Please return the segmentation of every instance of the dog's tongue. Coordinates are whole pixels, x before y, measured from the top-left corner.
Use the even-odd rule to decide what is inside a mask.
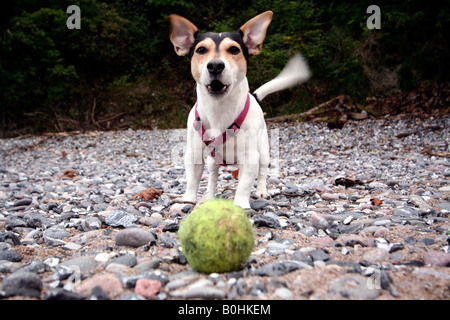
[[[221,91],[225,86],[225,85],[218,80],[213,80],[209,86],[209,87],[212,91],[217,92]]]

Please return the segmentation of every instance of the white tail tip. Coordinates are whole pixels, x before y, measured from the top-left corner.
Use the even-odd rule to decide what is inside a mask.
[[[263,85],[254,92],[259,101],[263,100],[266,96],[272,93],[286,89],[302,83],[306,81],[311,77],[311,73],[305,60],[300,54],[296,54],[291,58],[283,69],[277,77]]]

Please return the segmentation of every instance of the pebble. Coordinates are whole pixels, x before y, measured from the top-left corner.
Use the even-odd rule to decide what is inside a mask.
[[[23,259],[23,255],[21,253],[13,251],[5,250],[7,251],[1,251],[0,254],[0,260],[4,260],[12,262],[19,262]]]
[[[17,295],[36,298],[40,298],[40,293],[43,288],[43,284],[42,280],[39,275],[33,272],[23,271],[18,271],[9,275],[3,280],[2,285],[2,289],[5,293],[6,296],[17,296]]]
[[[444,286],[444,269],[449,266],[449,193],[450,162],[448,158],[421,153],[424,146],[432,145],[435,152],[450,152],[444,141],[449,139],[450,117],[424,119],[388,119],[349,121],[341,130],[331,130],[321,123],[284,123],[276,140],[280,157],[275,165],[269,168],[268,189],[270,199],[251,198],[249,214],[255,233],[255,248],[242,271],[210,275],[199,274],[188,266],[176,233],[186,216],[194,209],[194,205],[180,202],[186,183],[182,157],[171,158],[185,149],[185,130],[125,130],[118,132],[88,132],[76,134],[4,139],[0,145],[0,246],[1,298],[6,294],[4,288],[16,283],[16,291],[8,289],[8,294],[24,293],[38,299],[255,299],[288,299],[309,298],[384,299],[440,299],[438,288]],[[237,183],[228,168],[220,168],[217,197],[234,198]],[[290,287],[280,276],[304,274],[312,279],[318,275],[321,288]],[[132,199],[136,194],[149,188],[155,188],[165,193],[154,199]],[[208,174],[206,170],[199,188],[199,199],[205,194]],[[425,291],[424,275],[435,278],[436,286]],[[420,134],[394,138],[412,128],[420,128]],[[75,170],[76,177],[59,179],[67,168]],[[25,287],[19,288],[14,277],[25,279]],[[350,185],[340,184],[346,179],[360,182]],[[439,126],[438,132],[426,129],[428,125]],[[404,273],[407,266],[415,271]]]
[[[84,296],[89,296],[94,288],[98,286],[106,293],[109,298],[118,297],[123,291],[122,283],[120,281],[115,275],[111,274],[97,274],[87,279],[82,281],[78,290],[78,292]]]
[[[450,253],[443,252],[437,251],[430,251],[425,254],[424,258],[424,262],[429,265],[436,266],[446,267],[450,267]]]
[[[130,228],[121,230],[116,234],[115,239],[115,243],[120,246],[139,247],[148,244],[155,241],[155,238],[151,232],[140,228]]]
[[[138,279],[135,286],[135,293],[149,300],[153,300],[159,292],[160,291],[162,286],[160,282],[156,280],[141,278],[143,279]]]
[[[375,264],[380,263],[389,259],[389,251],[385,249],[379,248],[373,248],[375,249],[371,249],[368,251],[363,255],[363,259],[367,261],[371,264]]]
[[[262,266],[257,268],[253,270],[253,274],[260,276],[280,276],[299,269],[307,268],[311,268],[310,265],[300,261],[288,260],[279,261]]]
[[[133,224],[138,218],[134,215],[130,213],[120,210],[113,210],[107,217],[105,220],[105,223],[113,227],[129,227],[133,225]]]
[[[92,272],[96,267],[98,263],[94,260],[88,257],[78,257],[80,258],[75,258],[62,262],[57,265],[56,264],[56,269],[60,269],[64,268],[66,270],[74,271],[84,273]]]
[[[340,294],[344,298],[350,299],[354,299],[371,300],[376,298],[380,295],[380,291],[377,286],[370,282],[370,278],[366,278],[362,276],[356,275],[354,276],[344,276],[339,278],[335,280],[330,284],[328,293]]]
[[[293,298],[294,296],[294,295],[290,289],[284,287],[280,287],[275,290],[274,294],[280,298],[285,300],[289,300]]]

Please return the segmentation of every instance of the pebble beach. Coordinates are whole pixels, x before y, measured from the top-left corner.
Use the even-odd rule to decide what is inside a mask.
[[[234,300],[328,300],[344,299],[383,300],[446,300],[450,298],[450,116],[437,118],[390,117],[347,122],[343,128],[331,130],[323,123],[286,123],[269,126],[271,165],[267,185],[270,199],[252,198],[248,213],[255,232],[255,244],[251,255],[242,271],[217,274],[200,274],[190,267],[180,247],[177,231],[184,218],[194,209],[194,205],[179,202],[186,185],[182,157],[186,141],[185,129],[63,133],[0,140],[0,299],[80,300],[91,299],[127,300],[174,300],[205,299]],[[232,199],[237,185],[235,174],[237,167],[221,167],[216,197]],[[199,194],[199,200],[206,191],[208,173],[205,167]]]

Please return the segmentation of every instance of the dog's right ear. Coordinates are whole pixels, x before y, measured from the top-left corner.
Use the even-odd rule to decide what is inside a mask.
[[[170,39],[174,46],[175,52],[180,56],[184,56],[189,54],[190,49],[193,44],[195,40],[194,34],[198,31],[198,28],[188,20],[176,14],[169,15],[169,20],[172,26],[170,35]]]

